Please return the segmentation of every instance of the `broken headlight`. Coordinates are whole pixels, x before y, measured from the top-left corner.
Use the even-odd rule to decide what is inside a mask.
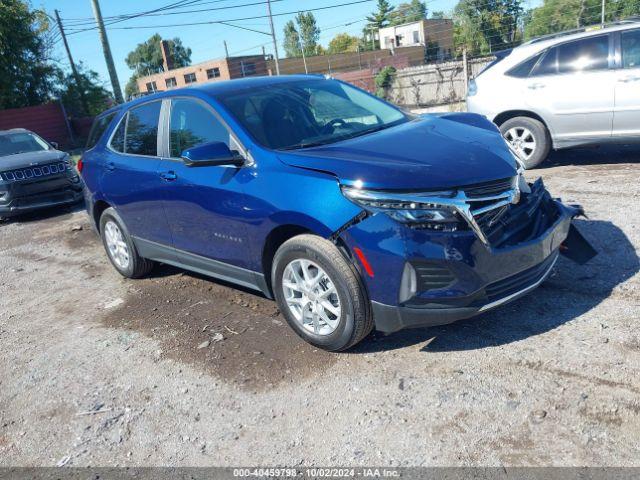
[[[395,220],[413,227],[444,231],[457,231],[461,225],[467,225],[453,206],[447,204],[446,200],[453,198],[456,192],[450,191],[406,194],[365,190],[353,187],[342,186],[342,192],[350,200],[370,212],[383,212]]]

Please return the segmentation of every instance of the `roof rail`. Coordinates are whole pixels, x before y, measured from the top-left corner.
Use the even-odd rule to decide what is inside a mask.
[[[632,16],[624,19],[608,23],[591,25],[546,35],[534,38],[524,43],[524,45],[532,44],[547,40],[583,32],[601,30],[611,27],[640,22],[640,16]]]

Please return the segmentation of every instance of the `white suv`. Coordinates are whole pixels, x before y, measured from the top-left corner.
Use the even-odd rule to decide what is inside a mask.
[[[626,143],[640,140],[640,22],[630,21],[609,27],[562,34],[533,40],[512,50],[499,53],[496,60],[469,83],[467,105],[468,111],[482,114],[494,122],[528,169],[539,165],[547,156],[551,147],[557,149],[588,144],[599,144],[607,142]]]

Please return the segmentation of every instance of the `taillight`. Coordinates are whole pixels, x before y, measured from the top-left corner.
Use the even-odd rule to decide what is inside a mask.
[[[82,173],[83,167],[83,157],[81,156],[76,165],[76,167],[79,173]]]

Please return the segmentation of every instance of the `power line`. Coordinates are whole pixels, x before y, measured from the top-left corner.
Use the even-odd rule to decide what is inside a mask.
[[[109,28],[109,30],[153,29],[162,28],[189,26],[206,25],[219,24],[225,22],[233,22],[265,18],[270,17],[267,15],[256,15],[258,16],[253,16],[229,19],[198,22],[156,25],[141,25]],[[344,3],[304,10],[307,12],[312,12],[353,5],[371,2],[375,0],[358,0],[347,3]],[[273,17],[297,14],[300,10],[272,14]],[[92,27],[92,28],[75,31],[68,34],[69,35],[80,33],[89,30],[93,30],[97,27]]]

